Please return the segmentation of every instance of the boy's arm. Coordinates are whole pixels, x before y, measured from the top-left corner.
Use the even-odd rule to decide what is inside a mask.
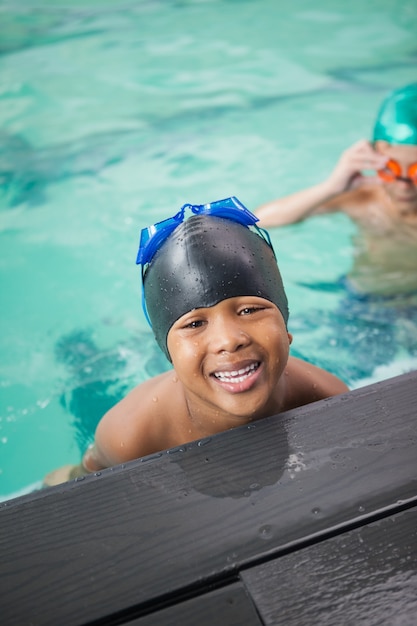
[[[260,220],[259,225],[263,227],[282,226],[298,222],[317,214],[343,210],[341,194],[352,189],[363,181],[362,170],[376,170],[382,168],[385,164],[387,159],[375,151],[369,142],[361,140],[343,152],[339,160],[329,178],[318,184],[285,197],[274,200],[257,208],[254,212]]]
[[[100,460],[100,455],[95,444],[91,444],[83,455],[81,463],[74,465],[66,465],[56,469],[51,472],[44,477],[43,482],[44,486],[54,486],[86,475],[90,473],[99,471],[109,466],[104,460]]]
[[[157,439],[156,428],[158,421],[156,414],[163,402],[155,403],[152,399],[157,393],[162,397],[167,374],[162,374],[139,385],[105,414],[101,419],[96,429],[94,443],[87,448],[80,464],[63,466],[49,473],[43,480],[44,486],[52,486],[91,473],[152,453]]]

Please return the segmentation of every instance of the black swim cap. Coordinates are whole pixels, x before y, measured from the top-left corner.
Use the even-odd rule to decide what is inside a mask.
[[[170,361],[167,345],[167,336],[172,325],[183,315],[194,309],[213,306],[222,301],[232,297],[250,295],[264,298],[275,304],[280,311],[286,324],[288,320],[288,304],[281,277],[273,250],[262,237],[246,227],[231,220],[212,216],[198,215],[191,217],[177,227],[158,250],[147,268],[144,279],[144,292],[148,314],[157,343]]]

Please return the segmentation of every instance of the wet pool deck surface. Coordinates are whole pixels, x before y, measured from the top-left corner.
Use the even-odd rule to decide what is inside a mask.
[[[0,616],[4,626],[46,625],[57,626],[130,624],[143,626],[274,625],[299,626],[316,624],[416,624],[417,599],[417,371],[259,421],[251,427],[241,427],[198,442],[72,482],[0,504]]]

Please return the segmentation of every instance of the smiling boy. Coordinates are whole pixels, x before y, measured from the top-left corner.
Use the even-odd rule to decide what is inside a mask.
[[[347,391],[347,386],[332,374],[289,355],[292,336],[287,330],[288,304],[274,252],[266,232],[255,226],[257,219],[234,197],[208,205],[185,205],[177,216],[143,230],[138,260],[142,266],[145,309],[157,342],[173,365],[173,369],[140,384],[104,416],[97,427],[94,444],[86,452],[80,466],[67,466],[51,473],[44,482],[50,485],[221,432],[299,406]],[[196,214],[184,220],[187,207]]]

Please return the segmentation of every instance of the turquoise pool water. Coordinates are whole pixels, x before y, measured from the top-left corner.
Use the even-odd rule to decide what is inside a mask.
[[[22,0],[0,3],[0,281],[2,294],[0,352],[0,498],[10,498],[38,486],[45,473],[62,464],[78,462],[100,416],[132,386],[167,367],[152,338],[141,311],[139,273],[135,263],[139,229],[173,212],[185,202],[202,203],[236,194],[251,210],[265,201],[322,179],[330,170],[341,151],[354,141],[369,135],[378,103],[388,90],[416,79],[417,7],[414,0],[366,2],[360,0],[283,3],[273,0],[93,1]],[[386,362],[356,368],[348,334],[341,349],[334,334],[342,292],[329,286],[348,270],[352,256],[353,225],[341,215],[324,217],[272,232],[290,301],[294,353],[337,371],[354,387],[416,368],[415,356],[402,346],[387,355]]]

